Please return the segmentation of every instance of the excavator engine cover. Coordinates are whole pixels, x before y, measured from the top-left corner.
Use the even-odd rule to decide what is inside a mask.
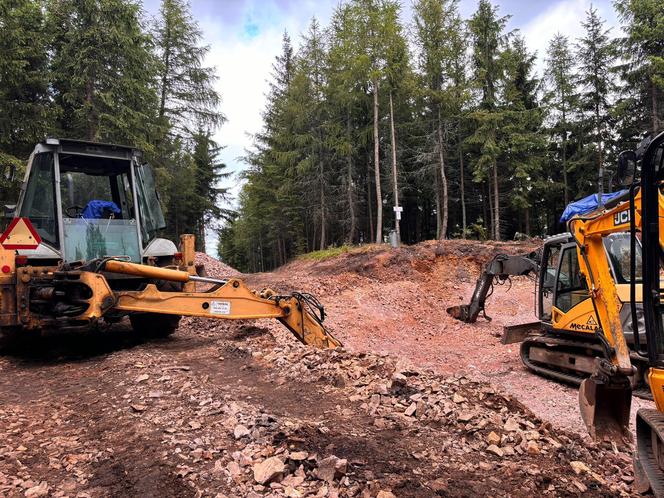
[[[621,441],[628,430],[632,395],[630,384],[628,378],[612,378],[608,380],[602,375],[593,375],[581,383],[579,394],[579,404],[581,415],[591,437],[595,440],[601,440]]]

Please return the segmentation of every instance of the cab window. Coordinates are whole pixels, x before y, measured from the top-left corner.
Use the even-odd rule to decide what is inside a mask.
[[[560,250],[560,245],[555,246],[551,246],[546,249],[547,252],[545,266],[540,270],[543,272],[541,276],[541,320],[546,321],[550,321],[552,312],[553,298],[555,290],[556,274],[559,262]]]
[[[562,312],[566,312],[584,300],[588,297],[587,286],[585,279],[581,276],[577,254],[577,250],[575,246],[570,246],[563,249],[559,266],[555,304]]]
[[[630,233],[617,233],[606,236],[603,240],[605,249],[609,258],[612,272],[614,279],[617,284],[623,284],[630,283],[630,260],[631,256],[630,243]],[[635,280],[637,283],[641,282],[641,273],[642,269],[641,256],[641,243],[637,236],[636,245],[636,269]]]
[[[58,225],[56,211],[54,169],[54,158],[52,153],[44,153],[34,156],[27,185],[22,202],[20,216],[29,218],[42,240],[54,248],[59,248]]]

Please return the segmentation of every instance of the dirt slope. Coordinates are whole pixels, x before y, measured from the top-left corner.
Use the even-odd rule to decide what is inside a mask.
[[[282,289],[301,288],[317,294],[328,310],[330,327],[350,351],[388,353],[407,358],[415,364],[445,374],[461,372],[475,379],[492,382],[527,405],[537,415],[560,427],[585,435],[586,431],[577,408],[577,390],[531,374],[524,368],[519,359],[519,344],[503,345],[499,343],[503,326],[535,321],[535,282],[527,277],[517,277],[504,286],[496,286],[493,294],[487,301],[487,313],[493,320],[489,322],[481,318],[474,324],[465,324],[451,318],[445,311],[447,307],[468,302],[482,265],[498,253],[527,254],[541,247],[540,241],[490,243],[450,240],[441,242],[431,241],[397,250],[377,249],[364,253],[348,254],[322,262],[296,261],[273,273],[256,275],[249,278],[256,286],[269,285]],[[638,408],[652,406],[650,402],[634,399],[633,415]]]
[[[228,496],[352,496],[388,498],[392,496],[628,496],[632,479],[630,455],[588,442],[555,420],[560,408],[533,415],[528,395],[511,397],[508,392],[526,378],[534,382],[529,398],[544,397],[572,412],[565,387],[542,388],[553,384],[524,373],[511,353],[492,334],[508,317],[494,305],[495,323],[464,326],[446,317],[445,306],[469,294],[479,262],[500,249],[530,249],[530,245],[486,246],[475,243],[430,243],[394,251],[376,249],[360,255],[349,254],[319,263],[297,261],[275,273],[246,276],[253,285],[315,292],[328,308],[330,326],[347,347],[342,351],[314,351],[299,344],[275,322],[231,323],[185,319],[175,337],[146,343],[124,325],[96,335],[46,339],[38,346],[0,356],[0,496]],[[526,316],[531,297],[529,281],[522,281],[508,293],[495,296],[515,322]],[[231,270],[210,260],[208,274],[220,277]]]

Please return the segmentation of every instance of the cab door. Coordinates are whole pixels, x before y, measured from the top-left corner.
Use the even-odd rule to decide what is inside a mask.
[[[570,243],[562,246],[555,279],[556,283],[553,299],[552,316],[552,326],[555,330],[559,330],[593,335],[598,326],[593,305],[589,295],[586,281],[580,271],[577,247],[575,243]]]

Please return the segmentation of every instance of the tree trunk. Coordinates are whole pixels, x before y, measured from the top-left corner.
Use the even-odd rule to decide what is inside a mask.
[[[460,192],[461,198],[462,220],[462,239],[466,238],[467,221],[466,216],[465,193],[464,169],[463,152],[461,142],[461,138],[459,135],[459,153],[460,175]]]
[[[654,137],[659,131],[658,107],[657,94],[657,88],[654,82],[651,79],[651,93],[652,113],[653,135]]]
[[[86,94],[85,99],[88,106],[87,125],[87,139],[90,141],[95,141],[97,133],[97,125],[95,113],[94,108],[94,85],[93,80],[94,76],[91,75],[86,82]]]
[[[597,163],[598,171],[598,191],[599,197],[598,201],[601,207],[603,203],[602,199],[602,195],[604,192],[604,175],[603,160],[602,139],[599,109],[598,105],[596,103],[595,108],[596,129],[597,137],[597,157],[598,165]]]
[[[435,194],[436,216],[436,238],[439,239],[440,237],[442,225],[441,207],[440,198],[439,173],[439,169],[434,169],[434,176],[435,180],[434,182]]]
[[[495,224],[494,209],[492,189],[492,182],[490,178],[489,181],[485,183],[486,189],[488,193],[488,203],[484,203],[484,205],[488,210],[487,232],[488,238],[494,238],[494,228]]]
[[[371,174],[370,160],[367,152],[367,164],[368,168],[367,173],[367,199],[368,221],[369,237],[369,241],[374,241],[374,233],[373,214],[372,207],[371,182],[370,178]]]
[[[494,236],[495,240],[501,240],[500,231],[500,213],[499,190],[498,180],[497,165],[494,161],[493,167],[494,199]]]
[[[320,248],[321,250],[325,249],[326,245],[326,225],[325,206],[326,201],[324,187],[324,178],[322,173],[323,169],[322,162],[319,162],[320,180],[320,221],[321,225]]]
[[[347,191],[350,220],[350,226],[347,243],[349,244],[353,244],[356,230],[356,220],[355,205],[353,193],[353,180],[352,171],[353,167],[352,156],[352,152],[349,150],[347,158]],[[351,144],[351,127],[350,112],[347,117],[347,139],[349,144]]]
[[[373,108],[374,114],[373,119],[374,157],[375,190],[376,194],[376,206],[377,210],[376,215],[376,236],[375,240],[377,244],[382,243],[382,195],[381,190],[380,167],[379,134],[378,123],[379,119],[378,81],[373,81],[373,87]]]
[[[397,212],[399,207],[398,183],[397,166],[397,162],[396,139],[394,123],[393,98],[391,90],[389,95],[390,113],[391,146],[392,150],[392,169],[393,191],[394,205],[397,209],[394,214],[395,220],[395,228],[397,236],[397,240],[401,242],[400,223],[400,217],[401,213]]]
[[[565,206],[569,205],[569,191],[567,171],[566,161],[567,143],[567,137],[566,114],[564,107],[562,111],[563,129],[563,137],[562,160],[562,166],[564,185],[564,196]]]
[[[447,234],[448,216],[448,186],[445,169],[444,154],[444,143],[440,110],[440,106],[438,109],[438,121],[437,125],[439,161],[442,184],[442,219],[441,230],[439,235],[439,239],[445,239]]]

